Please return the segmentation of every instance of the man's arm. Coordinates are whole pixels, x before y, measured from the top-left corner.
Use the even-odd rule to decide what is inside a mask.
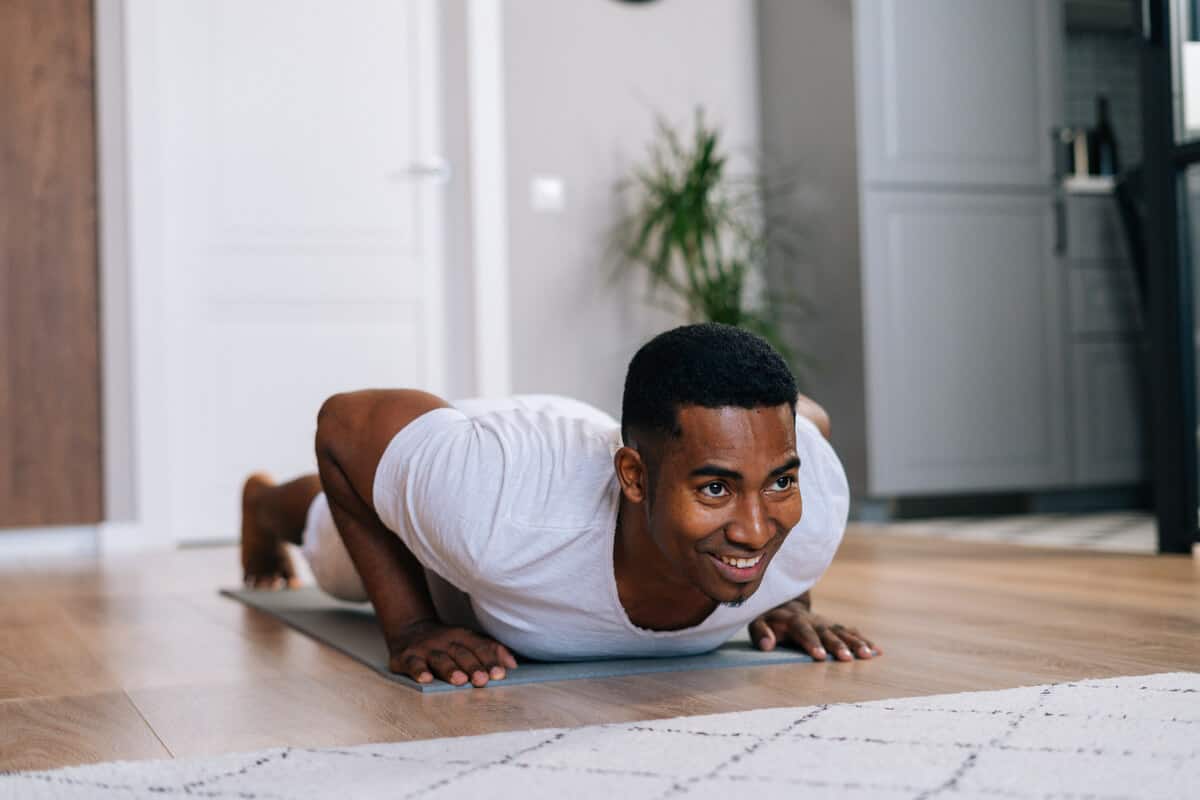
[[[516,667],[516,660],[502,645],[465,629],[441,625],[432,602],[422,566],[399,538],[380,521],[373,504],[374,475],[381,457],[397,432],[427,411],[448,406],[443,399],[427,393],[410,390],[367,390],[335,395],[324,403],[318,416],[316,447],[319,472],[334,522],[373,605],[391,656],[389,668],[425,683],[435,676],[458,685],[470,680],[476,685],[484,685],[489,678],[503,678],[505,667]]]

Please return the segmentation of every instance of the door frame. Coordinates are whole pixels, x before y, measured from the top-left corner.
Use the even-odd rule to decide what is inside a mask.
[[[165,303],[168,288],[160,267],[164,253],[161,174],[163,158],[158,109],[157,0],[94,0],[96,67],[99,206],[103,473],[105,492],[105,520],[93,529],[71,529],[75,551],[98,550],[102,553],[171,549],[177,544],[171,530],[169,471],[170,466]],[[448,297],[447,302],[466,303],[475,317],[473,393],[507,393],[510,381],[509,354],[506,150],[503,84],[503,10],[500,0],[454,0],[466,6],[451,19],[465,19],[465,30],[449,32],[466,37],[466,87],[450,87],[467,93],[471,116],[466,165],[457,173],[466,175],[473,244],[459,272],[470,275],[466,297]],[[436,29],[449,17],[430,0],[416,0],[431,3]],[[441,62],[434,60],[433,79],[442,82]],[[25,552],[35,538],[23,537]]]
[[[1197,533],[1198,504],[1196,375],[1192,259],[1187,227],[1180,224],[1180,211],[1187,209],[1178,178],[1190,165],[1200,163],[1200,141],[1180,145],[1175,142],[1174,93],[1177,79],[1172,66],[1172,0],[1141,0],[1140,34],[1142,39],[1140,67],[1144,153],[1143,174],[1146,207],[1147,303],[1147,333],[1149,337],[1149,422],[1152,477],[1160,553],[1191,553]]]

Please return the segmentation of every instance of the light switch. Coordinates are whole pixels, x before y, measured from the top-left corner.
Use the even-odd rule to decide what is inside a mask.
[[[535,175],[530,182],[530,200],[531,206],[534,211],[545,213],[552,213],[561,212],[565,206],[565,184],[561,177],[553,175]]]

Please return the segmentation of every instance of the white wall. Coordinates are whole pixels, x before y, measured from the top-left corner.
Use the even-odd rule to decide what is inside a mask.
[[[653,135],[655,112],[689,127],[695,106],[704,105],[709,121],[720,124],[727,147],[749,156],[758,144],[758,119],[754,4],[741,0],[661,0],[643,5],[603,0],[508,0],[503,4],[508,198],[512,388],[517,392],[556,392],[577,397],[618,415],[627,360],[648,336],[679,322],[643,304],[639,285],[612,285],[604,241],[616,208],[613,187],[634,162],[644,158]],[[558,175],[565,180],[566,206],[561,213],[536,212],[530,206],[529,183],[534,175]]]
[[[744,0],[659,0],[642,6],[606,0],[506,0],[498,5],[502,19],[498,42],[503,58],[503,167],[506,177],[509,342],[512,390],[570,393],[618,414],[624,371],[632,352],[649,336],[680,321],[646,306],[640,285],[611,283],[604,241],[616,213],[614,183],[648,152],[656,112],[686,126],[698,104],[722,127],[727,145],[745,156],[756,149],[758,134],[754,5]],[[171,545],[162,522],[168,513],[153,465],[163,463],[163,415],[171,405],[160,390],[163,357],[159,341],[147,331],[162,328],[158,260],[164,221],[156,212],[161,188],[154,169],[161,144],[153,135],[155,110],[147,101],[156,85],[157,6],[148,0],[100,0],[98,8],[104,155],[102,169],[106,335],[107,462],[109,521],[101,532],[102,549]],[[487,299],[472,296],[475,264],[472,215],[488,213],[469,192],[472,184],[468,22],[474,0],[448,0],[442,7],[445,146],[455,173],[446,197],[447,314],[450,326],[447,386],[452,397],[476,391],[481,367],[473,358],[479,308]],[[542,174],[561,175],[566,185],[566,209],[560,214],[536,213],[529,205],[529,178]]]

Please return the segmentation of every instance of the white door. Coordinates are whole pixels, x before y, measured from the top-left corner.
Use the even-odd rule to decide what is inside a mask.
[[[314,471],[313,438],[318,407],[332,393],[366,387],[418,387],[443,392],[443,333],[438,182],[431,177],[439,150],[435,6],[427,0],[207,0],[200,2],[176,1],[155,6],[164,231],[162,248],[167,321],[166,354],[170,523],[175,540],[229,539],[237,534],[239,487],[248,472],[264,468],[280,479]]]
[[[1061,122],[1058,89],[1062,68],[1059,53],[1062,30],[1059,0],[857,0],[855,8],[861,179],[865,182],[914,182],[928,184],[1048,184],[1053,169],[1051,127]]]
[[[868,191],[864,201],[864,311],[868,361],[868,422],[872,451],[870,469],[871,492],[884,496],[978,490],[1029,490],[1066,485],[1070,478],[1063,345],[1064,332],[1060,270],[1053,268],[1052,215],[1047,201],[1039,195]]]

